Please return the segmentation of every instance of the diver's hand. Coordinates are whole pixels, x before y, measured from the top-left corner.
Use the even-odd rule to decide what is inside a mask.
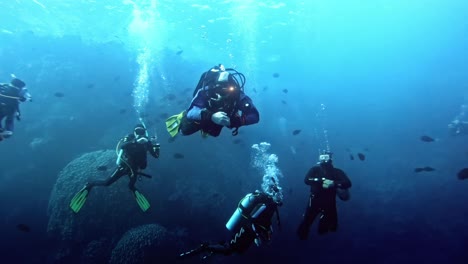
[[[322,186],[325,190],[326,189],[334,187],[334,182],[333,180],[326,179],[324,180],[323,181]]]
[[[220,111],[215,113],[211,116],[211,120],[216,124],[223,126],[230,126],[230,119],[225,112]]]
[[[12,131],[4,130],[2,131],[0,131],[0,136],[3,138],[8,138],[12,136],[13,134],[13,132]]]

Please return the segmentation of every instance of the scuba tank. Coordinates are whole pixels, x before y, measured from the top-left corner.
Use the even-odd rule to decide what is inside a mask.
[[[240,200],[238,206],[226,224],[226,228],[232,232],[236,232],[243,226],[250,223],[254,219],[258,218],[261,214],[266,208],[265,199],[261,199],[263,194],[256,192],[254,193],[250,193]]]

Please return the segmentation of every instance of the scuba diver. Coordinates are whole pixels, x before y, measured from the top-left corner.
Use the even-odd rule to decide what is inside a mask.
[[[19,107],[20,102],[32,101],[31,96],[29,93],[25,83],[19,79],[14,77],[9,84],[3,83],[0,84],[0,141],[13,135],[14,127],[14,121],[16,118],[19,122],[21,118],[21,113]],[[1,125],[4,118],[4,126]]]
[[[321,214],[318,227],[318,234],[324,234],[330,231],[336,231],[338,226],[337,210],[336,205],[336,196],[338,196],[341,200],[346,201],[350,199],[349,189],[352,185],[350,180],[342,170],[334,167],[332,163],[332,154],[328,152],[319,156],[319,162],[308,171],[304,181],[306,184],[311,186],[308,204],[305,213],[297,231],[297,234],[301,240],[306,240],[308,236],[310,227],[317,215]]]
[[[203,243],[198,247],[189,251],[180,254],[178,258],[185,258],[197,255],[203,254],[202,258],[205,259],[215,254],[221,254],[227,256],[234,253],[243,254],[254,242],[258,247],[263,243],[270,243],[273,230],[272,225],[272,216],[276,213],[279,228],[280,226],[280,220],[278,212],[278,206],[282,206],[282,202],[279,197],[283,197],[273,193],[272,195],[257,190],[253,193],[250,193],[240,200],[238,206],[229,220],[226,224],[226,228],[230,231],[234,233],[230,241],[215,244]],[[279,192],[278,187],[272,186],[273,192]]]
[[[226,68],[220,64],[202,74],[194,92],[192,101],[188,109],[176,115],[169,117],[166,121],[167,130],[172,137],[176,136],[180,130],[183,135],[190,135],[201,130],[203,136],[210,135],[217,138],[223,127],[227,127],[232,130],[232,136],[237,135],[239,127],[254,124],[259,122],[259,113],[252,101],[244,92],[245,76],[234,69]]]
[[[135,126],[133,133],[128,135],[120,140],[117,145],[116,151],[118,156],[116,161],[117,167],[113,174],[108,179],[89,182],[72,198],[70,205],[71,209],[77,214],[84,204],[92,188],[96,186],[109,186],[123,176],[127,174],[130,178],[129,187],[142,211],[146,211],[149,209],[150,205],[146,198],[134,187],[138,176],[143,176],[151,178],[151,176],[140,171],[147,167],[147,151],[155,158],[159,158],[160,146],[156,141],[155,137],[149,138],[145,125],[139,124]]]

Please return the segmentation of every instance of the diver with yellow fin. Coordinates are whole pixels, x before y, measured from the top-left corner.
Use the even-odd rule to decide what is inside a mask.
[[[167,130],[172,137],[176,136],[180,130],[182,135],[190,135],[201,130],[203,136],[210,135],[217,138],[223,127],[227,127],[232,130],[232,136],[237,135],[239,127],[254,124],[259,122],[259,112],[253,104],[251,98],[244,93],[245,77],[242,73],[230,68],[226,69],[222,64],[214,67],[202,74],[193,94],[193,98],[188,109],[177,115],[169,117],[166,121]]]
[[[117,167],[113,174],[108,179],[89,182],[72,198],[70,205],[71,209],[76,213],[82,208],[91,189],[96,186],[109,186],[123,176],[127,174],[130,178],[129,187],[133,194],[141,210],[145,212],[149,209],[150,205],[147,199],[134,187],[138,176],[143,176],[151,178],[151,176],[140,171],[147,167],[147,151],[155,158],[159,158],[160,146],[156,141],[155,137],[149,138],[147,130],[144,124],[139,124],[134,127],[134,132],[121,139],[117,145],[116,150],[118,156],[116,161]]]

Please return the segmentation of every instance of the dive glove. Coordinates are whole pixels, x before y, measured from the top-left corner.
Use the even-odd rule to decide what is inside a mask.
[[[220,111],[215,113],[211,116],[211,120],[216,124],[223,126],[230,126],[230,119],[225,112]]]
[[[325,190],[326,189],[334,187],[334,182],[333,180],[326,179],[324,180],[323,181],[322,186]]]

